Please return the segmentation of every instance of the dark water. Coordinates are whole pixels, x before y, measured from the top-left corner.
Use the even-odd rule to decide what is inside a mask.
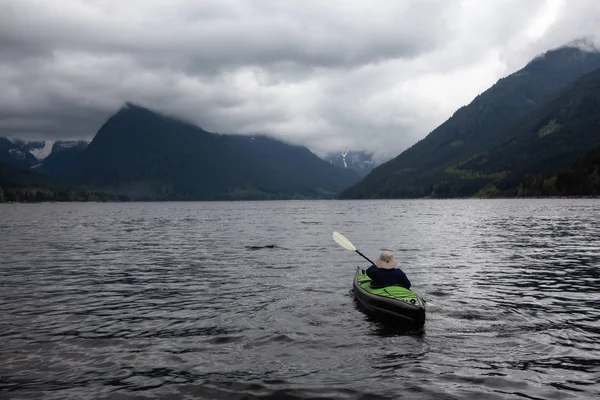
[[[278,398],[541,399],[597,399],[600,395],[600,201],[590,200],[468,201],[376,201],[0,205],[0,399],[81,399],[186,398],[229,399]],[[345,234],[366,254],[374,259],[383,248],[394,251],[417,291],[436,304],[429,309],[424,333],[408,335],[395,332],[366,318],[353,302],[349,291],[356,266],[365,264],[360,257],[337,246],[330,236],[335,229]]]

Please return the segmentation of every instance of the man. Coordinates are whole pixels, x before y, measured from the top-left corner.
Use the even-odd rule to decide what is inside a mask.
[[[398,265],[398,261],[394,258],[392,253],[388,251],[383,251],[376,262],[366,270],[366,274],[372,279],[371,287],[381,287],[397,285],[402,286],[408,289],[411,287],[411,283],[403,271],[398,268],[394,268]]]

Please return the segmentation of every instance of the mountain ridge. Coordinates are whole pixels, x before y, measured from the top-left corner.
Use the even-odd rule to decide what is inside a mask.
[[[447,178],[446,169],[480,152],[485,151],[501,143],[510,137],[510,127],[530,112],[577,78],[600,67],[600,53],[584,51],[574,47],[562,47],[546,52],[528,62],[521,70],[500,79],[488,89],[474,98],[470,103],[457,109],[453,115],[424,138],[391,160],[377,167],[363,179],[341,193],[340,198],[344,199],[357,198],[403,198],[428,197],[434,194],[434,188]]]
[[[279,199],[302,198],[335,198],[341,190],[360,179],[356,173],[342,170],[321,159],[305,147],[290,144],[262,135],[253,136],[222,134],[209,132],[192,123],[127,102],[101,126],[91,143],[77,158],[71,169],[58,175],[74,183],[123,194],[135,199],[188,200]]]

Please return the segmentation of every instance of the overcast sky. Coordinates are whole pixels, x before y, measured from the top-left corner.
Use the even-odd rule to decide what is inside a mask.
[[[520,69],[537,54],[583,36],[597,39],[600,32],[600,0],[342,0],[125,0],[0,0],[0,135],[33,139],[92,138],[103,122],[127,100],[187,119],[210,131],[226,133],[266,133],[307,147],[321,155],[324,151],[369,150],[381,157],[393,157],[421,138],[502,77]]]

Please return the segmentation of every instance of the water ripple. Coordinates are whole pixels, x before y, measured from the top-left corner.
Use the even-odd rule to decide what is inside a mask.
[[[177,203],[0,205],[0,309],[0,398],[79,399],[187,398],[250,399],[413,399],[592,399],[600,395],[600,200],[453,200],[449,201],[325,201]],[[331,231],[342,231],[367,255],[374,257],[385,248],[394,251],[415,288],[431,302],[424,333],[407,336],[371,320],[353,305],[350,288],[355,266],[365,266],[361,258],[334,245]]]

